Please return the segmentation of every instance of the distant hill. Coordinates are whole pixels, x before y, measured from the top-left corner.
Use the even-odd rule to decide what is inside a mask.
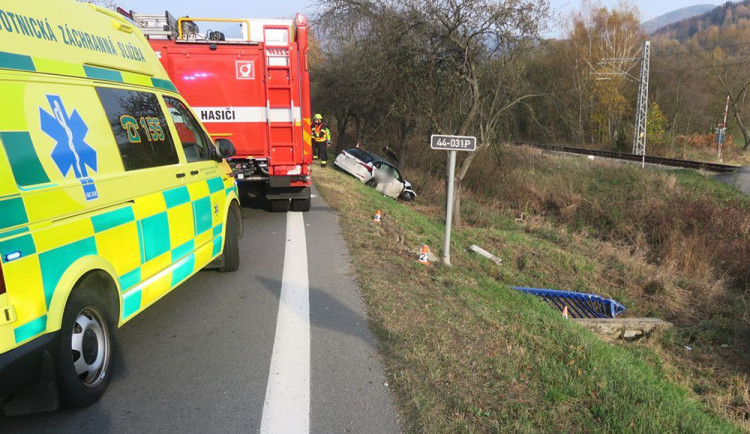
[[[702,5],[695,5],[675,10],[659,16],[651,20],[642,23],[643,30],[648,34],[652,34],[661,28],[680,21],[691,18],[695,16],[703,14],[710,11],[717,6],[704,4]]]
[[[750,19],[750,0],[733,2],[727,2],[722,5],[714,7],[709,11],[659,28],[651,34],[663,36],[681,41],[685,41],[691,38],[695,35],[703,32],[713,27],[718,29],[734,27],[739,28],[746,28]]]

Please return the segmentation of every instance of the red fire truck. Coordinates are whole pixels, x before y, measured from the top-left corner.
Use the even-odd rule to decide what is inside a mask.
[[[312,160],[308,62],[308,30],[306,18],[301,15],[289,20],[253,19],[175,18],[168,12],[162,15],[150,15],[125,12],[143,31],[176,87],[189,103],[214,139],[225,138],[233,142],[238,154],[228,162],[233,168],[242,196],[264,196],[270,200],[272,211],[308,211],[310,207],[310,168]],[[218,30],[208,30],[207,24]],[[203,33],[199,26],[207,27]]]

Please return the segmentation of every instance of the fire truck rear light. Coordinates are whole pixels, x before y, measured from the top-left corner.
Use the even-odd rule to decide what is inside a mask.
[[[287,171],[287,175],[300,175],[302,171],[302,169],[300,165],[297,165],[294,169]]]

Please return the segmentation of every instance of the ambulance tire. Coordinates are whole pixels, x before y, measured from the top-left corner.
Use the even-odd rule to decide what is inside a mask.
[[[288,199],[278,199],[274,200],[271,200],[271,211],[274,212],[288,212],[290,209],[290,200]]]
[[[111,380],[112,354],[114,347],[112,332],[115,326],[100,294],[93,290],[85,287],[80,287],[73,292],[64,310],[56,356],[56,370],[61,404],[66,407],[83,407],[93,404],[104,394]]]
[[[236,214],[230,210],[227,219],[226,238],[222,254],[223,258],[223,265],[217,269],[220,272],[232,272],[238,270],[240,259],[239,247],[240,227]]]

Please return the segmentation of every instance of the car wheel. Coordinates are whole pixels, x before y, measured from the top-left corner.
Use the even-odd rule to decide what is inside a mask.
[[[370,187],[375,188],[376,184],[375,180],[373,177],[365,182],[365,186],[366,185]]]
[[[238,219],[235,213],[230,210],[227,219],[227,227],[226,227],[224,248],[222,253],[223,257],[223,265],[217,269],[222,272],[232,272],[238,270],[240,260],[239,245],[240,227]]]
[[[56,357],[56,366],[61,402],[68,407],[84,407],[96,402],[106,390],[111,380],[111,367],[113,344],[111,329],[113,324],[101,296],[92,289],[81,287],[74,291],[64,311]]]
[[[281,199],[277,200],[272,200],[271,203],[271,211],[274,212],[285,212],[289,211],[290,207],[290,200],[288,199]]]
[[[409,191],[406,191],[401,194],[402,201],[403,200],[409,202],[415,199],[415,194]]]

